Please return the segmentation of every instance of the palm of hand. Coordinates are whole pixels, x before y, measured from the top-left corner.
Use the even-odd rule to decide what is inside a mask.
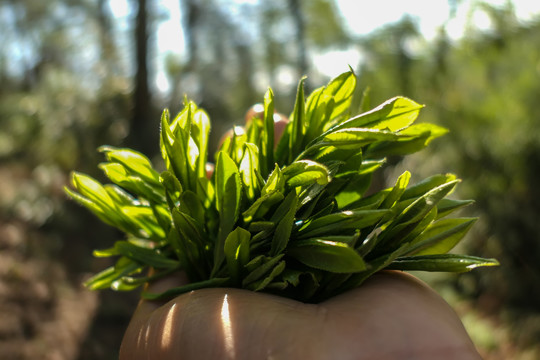
[[[120,354],[120,359],[346,359],[479,359],[479,356],[458,317],[445,301],[427,286],[410,275],[394,272],[385,272],[375,275],[359,288],[337,296],[317,305],[300,303],[286,298],[239,289],[219,288],[198,290],[178,297],[163,305],[144,301],[139,306],[125,335]]]

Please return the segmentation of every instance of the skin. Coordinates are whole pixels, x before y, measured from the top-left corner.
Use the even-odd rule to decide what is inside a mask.
[[[273,295],[232,288],[215,288],[198,290],[179,296],[164,304],[159,302],[141,301],[126,332],[120,351],[120,359],[334,359],[481,359],[455,312],[439,295],[421,281],[405,273],[387,271],[376,274],[360,287],[319,304],[307,304]],[[152,291],[158,291],[174,285],[167,281],[153,285]]]

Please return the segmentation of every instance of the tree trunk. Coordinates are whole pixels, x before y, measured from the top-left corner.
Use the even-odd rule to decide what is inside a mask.
[[[158,122],[151,119],[151,103],[148,77],[148,23],[147,0],[138,0],[138,8],[136,17],[135,36],[135,43],[136,49],[135,60],[136,66],[135,83],[135,87],[133,95],[133,113],[130,134],[128,140],[128,145],[143,152],[150,153],[155,150],[155,141],[158,137]]]
[[[309,65],[307,59],[307,50],[305,40],[305,24],[303,16],[301,7],[300,0],[288,0],[289,6],[296,29],[296,41],[298,48],[298,61],[297,65],[298,67],[299,77],[303,76],[308,74],[309,69]]]

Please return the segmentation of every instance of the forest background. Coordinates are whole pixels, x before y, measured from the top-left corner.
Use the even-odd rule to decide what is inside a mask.
[[[138,294],[92,293],[80,287],[85,278],[109,264],[90,256],[93,248],[106,248],[120,235],[71,202],[62,191],[73,168],[103,179],[96,165],[103,160],[96,150],[99,145],[129,146],[152,156],[158,155],[158,128],[160,111],[167,106],[174,113],[180,109],[185,93],[208,112],[213,122],[214,144],[225,129],[242,122],[246,109],[261,100],[267,85],[275,89],[277,108],[285,114],[292,110],[296,80],[307,73],[307,87],[312,90],[351,66],[359,77],[359,96],[368,86],[373,106],[395,95],[405,95],[427,106],[419,120],[443,125],[452,131],[432,144],[429,149],[408,159],[392,159],[378,181],[391,183],[401,169],[411,169],[416,179],[438,172],[454,172],[464,180],[456,193],[460,198],[477,200],[467,214],[481,217],[463,246],[469,254],[498,258],[502,266],[461,275],[421,275],[455,307],[485,359],[535,359],[540,357],[540,192],[539,187],[540,163],[540,16],[511,1],[495,2],[448,0],[432,15],[441,22],[428,33],[412,8],[394,21],[378,24],[372,31],[359,33],[354,26],[354,16],[344,10],[343,1],[321,0],[236,1],[232,0],[177,0],[177,18],[162,0],[1,0],[0,5],[0,132],[0,352],[1,359],[116,359],[121,337],[136,303]],[[360,1],[358,7],[367,18],[377,10]],[[177,20],[176,28],[163,26]],[[169,40],[159,40],[164,32]]]

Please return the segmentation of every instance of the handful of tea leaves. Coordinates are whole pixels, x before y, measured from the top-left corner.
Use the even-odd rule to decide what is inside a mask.
[[[352,114],[351,106],[356,80],[354,72],[346,72],[312,93],[306,100],[304,94],[304,78],[299,83],[295,107],[278,145],[274,147],[274,97],[270,88],[264,96],[264,114],[259,118],[252,118],[245,132],[232,134],[217,151],[213,175],[208,179],[206,170],[210,124],[207,114],[190,101],[172,121],[167,110],[162,114],[160,148],[167,170],[159,174],[144,155],[130,149],[102,147],[106,160],[100,167],[113,184],[103,185],[91,177],[78,173],[72,173],[73,190],[66,188],[68,194],[104,221],[126,233],[126,238],[116,242],[112,248],[93,252],[98,257],[118,257],[116,264],[91,278],[86,284],[91,289],[131,290],[159,278],[185,272],[190,279],[190,284],[157,294],[143,292],[142,296],[148,298],[166,298],[192,290],[207,287],[235,287],[274,293],[304,301],[317,302],[357,286],[377,271],[384,269],[463,272],[481,266],[498,265],[496,260],[447,253],[459,242],[475,222],[475,218],[445,218],[448,214],[473,202],[445,198],[459,182],[453,174],[435,175],[409,187],[410,172],[405,172],[397,179],[394,186],[366,196],[374,172],[384,164],[386,156],[411,154],[424,148],[435,138],[444,134],[446,129],[427,123],[413,124],[423,106],[407,98],[397,97],[359,115]]]

